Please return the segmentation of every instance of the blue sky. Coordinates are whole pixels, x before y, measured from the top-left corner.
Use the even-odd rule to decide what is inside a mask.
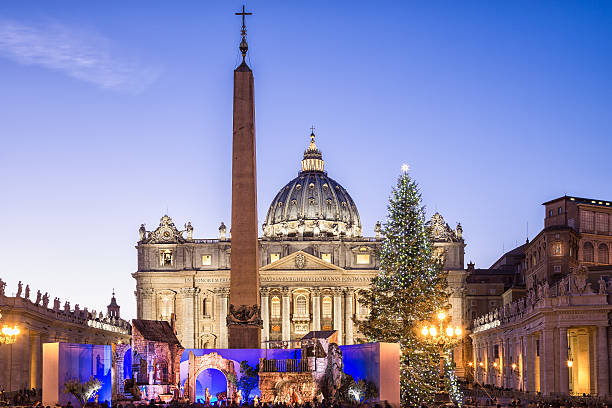
[[[249,0],[246,7],[256,14],[248,20],[249,62],[255,73],[260,221],[276,192],[295,175],[313,123],[329,175],[347,188],[359,208],[365,233],[371,236],[376,220],[384,220],[388,194],[404,161],[420,184],[429,215],[438,210],[453,227],[461,221],[467,243],[466,260],[487,268],[503,251],[525,241],[527,222],[531,238],[543,227],[542,202],[566,194],[612,200],[610,176],[612,84],[612,3],[601,1],[422,1],[320,1],[298,2]],[[220,222],[230,223],[232,71],[239,61],[239,18],[233,15],[243,4],[237,1],[204,2],[118,1],[8,1],[0,3],[0,138],[0,174],[3,262],[0,273],[13,293],[19,279],[56,297],[98,310],[106,306],[114,286],[125,317],[135,317],[134,282],[137,230],[141,222],[153,229],[167,210],[178,226],[191,220],[198,238],[215,237]]]

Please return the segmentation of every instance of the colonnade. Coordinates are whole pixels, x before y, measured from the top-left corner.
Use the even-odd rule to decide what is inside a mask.
[[[474,372],[475,381],[500,387],[531,392],[539,392],[543,395],[552,395],[587,394],[605,396],[610,394],[610,339],[608,325],[548,327],[545,325],[537,330],[499,328],[482,333],[473,334],[473,360],[471,366]]]

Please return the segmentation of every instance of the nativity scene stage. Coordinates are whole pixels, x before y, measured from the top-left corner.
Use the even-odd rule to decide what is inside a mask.
[[[399,359],[399,344],[371,343],[337,346],[337,331],[312,331],[299,340],[288,342],[269,341],[260,349],[183,349],[171,325],[165,321],[132,320],[132,344],[97,345],[64,343],[48,343],[43,346],[43,404],[51,406],[56,404],[65,405],[69,402],[78,407],[79,401],[66,390],[66,383],[75,380],[86,384],[98,382],[98,390],[90,400],[116,405],[122,403],[153,400],[160,402],[180,401],[212,405],[254,403],[297,403],[331,401],[373,402],[386,401],[393,406],[400,406]]]

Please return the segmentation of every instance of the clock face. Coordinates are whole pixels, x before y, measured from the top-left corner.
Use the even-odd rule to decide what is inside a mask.
[[[167,241],[171,240],[173,236],[173,234],[170,228],[163,228],[160,232],[160,236],[162,240]]]

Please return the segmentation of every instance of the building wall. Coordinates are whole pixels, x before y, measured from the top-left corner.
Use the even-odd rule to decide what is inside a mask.
[[[368,290],[371,280],[378,272],[380,264],[376,255],[382,241],[378,238],[305,238],[263,239],[259,240],[261,303],[264,325],[261,339],[274,340],[287,340],[299,338],[311,330],[330,329],[339,330],[339,344],[353,344],[364,339],[355,322],[366,318],[368,313],[361,302],[362,295]],[[225,239],[167,243],[140,243],[137,247],[139,270],[132,275],[136,280],[137,313],[139,319],[170,321],[174,314],[176,321],[177,336],[185,348],[209,347],[222,348],[227,346],[226,318],[228,306],[231,253],[230,242]],[[438,255],[443,256],[449,275],[453,324],[463,326],[463,295],[461,291],[465,278],[463,266],[464,244],[462,239],[439,239],[434,243]],[[304,266],[296,266],[298,254],[303,254],[306,259]],[[171,253],[170,262],[163,257]]]
[[[17,326],[20,331],[15,343],[11,345],[0,345],[0,389],[7,391],[14,391],[25,388],[29,389],[34,388],[39,390],[42,386],[42,344],[57,342],[102,345],[108,345],[120,342],[127,343],[131,341],[131,331],[129,323],[123,320],[96,316],[84,311],[50,309],[21,297],[7,297],[0,294],[0,310],[2,314],[0,325]]]

